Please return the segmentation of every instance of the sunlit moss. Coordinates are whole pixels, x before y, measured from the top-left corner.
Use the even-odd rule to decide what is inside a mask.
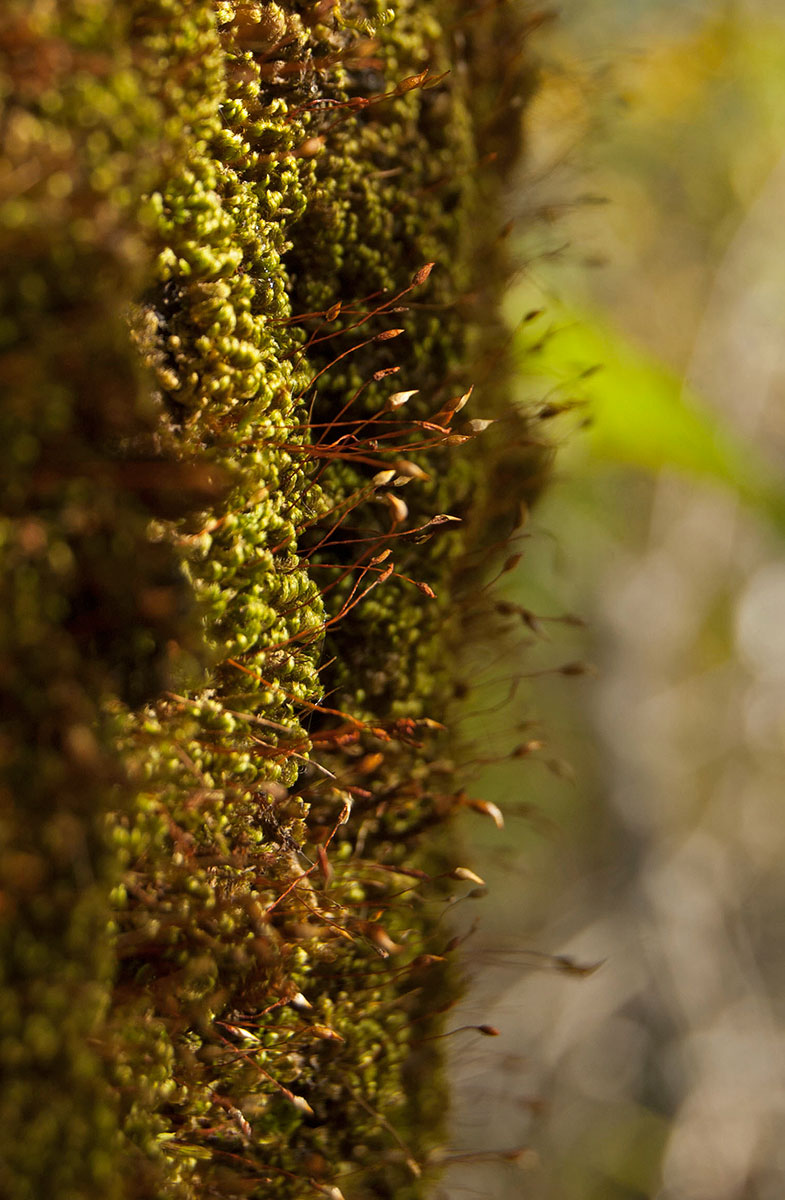
[[[455,803],[439,723],[446,710],[458,616],[451,597],[469,540],[451,524],[395,538],[447,512],[467,526],[483,506],[475,456],[443,431],[433,452],[416,451],[380,500],[375,421],[395,386],[419,390],[396,428],[413,431],[471,383],[472,364],[494,333],[482,314],[504,277],[488,210],[498,181],[481,166],[501,105],[528,89],[523,20],[489,8],[490,29],[510,47],[502,99],[489,84],[499,64],[480,69],[488,28],[473,19],[455,33],[470,6],[433,3],[213,3],[209,0],[129,0],[124,4],[41,3],[13,8],[6,38],[25,52],[9,62],[9,161],[22,182],[0,211],[3,244],[12,262],[0,322],[13,391],[3,452],[8,462],[4,531],[8,545],[9,694],[16,706],[8,771],[6,1023],[0,1047],[17,1081],[4,1095],[11,1200],[39,1195],[46,1178],[65,1196],[333,1195],[345,1174],[352,1196],[418,1196],[443,1130],[444,1091],[429,1035],[456,990],[437,921],[452,858],[441,828]],[[392,308],[367,326],[371,338],[398,323],[404,334],[359,348],[370,296]],[[352,548],[360,535],[392,552],[399,578]],[[320,433],[361,386],[346,436]],[[496,384],[483,395],[481,416],[504,411]],[[369,597],[351,609],[353,584],[372,570]]]

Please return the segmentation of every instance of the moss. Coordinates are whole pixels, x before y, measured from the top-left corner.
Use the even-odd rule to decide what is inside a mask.
[[[12,720],[3,748],[3,1056],[15,1079],[2,1098],[3,1195],[20,1200],[53,1185],[59,1196],[338,1196],[420,1196],[441,1138],[445,1101],[432,1034],[457,991],[438,921],[454,856],[443,826],[458,803],[441,722],[448,708],[472,528],[512,519],[483,501],[472,427],[448,411],[483,354],[503,359],[487,310],[505,275],[489,209],[500,187],[486,147],[502,159],[516,148],[514,122],[501,138],[499,114],[530,87],[525,20],[499,5],[478,16],[468,3],[246,3],[174,0],[38,2],[3,17],[5,142],[13,186],[0,211],[6,273],[0,318],[6,376],[3,612],[15,614],[0,647]],[[507,413],[502,373],[487,376],[481,417]],[[529,454],[526,421],[508,415],[504,441]],[[385,407],[395,389],[418,390],[398,410]],[[510,49],[483,69],[494,39]]]
[[[150,451],[145,460],[122,448],[151,435],[155,421],[127,336],[124,312],[142,282],[147,256],[137,210],[160,150],[155,104],[148,101],[134,67],[126,13],[112,5],[71,6],[11,5],[0,28],[5,165],[10,183],[0,203],[2,390],[1,446],[3,571],[0,583],[3,733],[2,750],[2,908],[0,932],[3,1091],[0,1100],[2,1192],[12,1200],[50,1192],[64,1197],[117,1194],[117,1109],[95,1041],[109,1004],[112,963],[106,893],[116,868],[104,850],[99,818],[116,800],[122,772],[99,712],[101,698],[110,691],[132,701],[161,689],[168,641],[175,635],[187,646],[188,591],[173,547],[149,542],[147,528],[151,515],[170,516],[176,511],[165,458]]]

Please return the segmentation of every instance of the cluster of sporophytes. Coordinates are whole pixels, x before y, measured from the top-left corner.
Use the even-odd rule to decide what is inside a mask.
[[[471,884],[443,830],[461,800],[444,731],[461,631],[461,599],[508,536],[520,497],[542,468],[525,420],[504,406],[504,342],[489,313],[505,277],[494,207],[531,82],[526,43],[531,24],[521,6],[434,0],[288,0],[13,0],[0,19],[0,202],[2,438],[0,680],[4,717],[0,754],[0,1193],[8,1198],[418,1196],[439,1161],[444,1103],[433,1036],[456,988],[442,914],[456,880]],[[491,465],[513,461],[521,477],[518,492],[500,505]]]

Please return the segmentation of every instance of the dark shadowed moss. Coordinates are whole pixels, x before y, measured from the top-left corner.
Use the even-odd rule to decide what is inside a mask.
[[[439,922],[455,860],[444,825],[458,800],[444,732],[465,590],[477,536],[504,542],[519,502],[518,486],[500,506],[488,474],[495,456],[472,420],[503,417],[500,441],[535,483],[540,467],[524,419],[507,411],[501,338],[491,313],[505,274],[496,225],[501,169],[517,150],[520,105],[532,86],[521,7],[430,2],[248,3],[172,0],[14,4],[0,26],[5,190],[1,192],[3,455],[2,689],[10,718],[2,737],[2,1027],[1,1192],[11,1200],[57,1197],[419,1197],[437,1161],[446,1104],[432,1035],[457,989]],[[477,379],[476,410],[453,403]]]

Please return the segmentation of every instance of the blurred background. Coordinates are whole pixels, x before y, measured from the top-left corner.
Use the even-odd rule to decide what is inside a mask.
[[[528,234],[518,242],[523,267],[508,296],[508,314],[521,360],[521,396],[561,410],[544,424],[560,447],[552,487],[522,533],[520,566],[499,582],[500,594],[541,618],[522,621],[519,645],[499,660],[469,664],[478,683],[462,727],[472,795],[500,805],[507,827],[472,812],[462,826],[472,865],[488,881],[490,897],[453,905],[452,926],[464,933],[469,991],[449,1024],[492,1023],[499,1038],[464,1031],[450,1039],[456,1097],[449,1165],[437,1200],[474,1196],[544,1200],[781,1200],[785,1193],[785,525],[782,491],[785,460],[785,5],[775,0],[561,0],[559,20],[538,35],[544,82],[530,118],[529,156],[514,199]],[[596,668],[565,676],[548,669],[579,660]],[[506,710],[498,707],[519,672],[527,673]],[[586,622],[545,620],[575,614]]]

